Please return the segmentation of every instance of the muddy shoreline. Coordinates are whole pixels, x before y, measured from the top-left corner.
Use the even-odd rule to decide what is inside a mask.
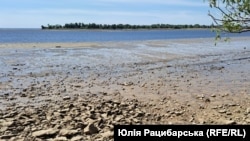
[[[112,140],[113,124],[250,124],[250,45],[250,40],[246,37],[241,38],[232,38],[230,42],[224,43],[219,43],[215,47],[213,39],[168,40],[150,41],[85,43],[46,43],[0,44],[0,51],[0,123],[1,127],[0,134],[0,139],[7,140],[24,139],[33,140]]]

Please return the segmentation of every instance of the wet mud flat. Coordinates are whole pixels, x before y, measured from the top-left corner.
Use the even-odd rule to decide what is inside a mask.
[[[228,42],[219,43],[215,47],[213,39],[165,40],[122,42],[68,43],[44,43],[0,44],[0,50],[0,134],[0,139],[7,140],[112,140],[113,124],[250,124],[250,42],[249,38],[243,38],[233,38]]]

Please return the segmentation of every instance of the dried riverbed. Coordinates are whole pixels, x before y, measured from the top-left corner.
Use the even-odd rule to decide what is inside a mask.
[[[0,128],[0,139],[5,140],[100,140],[112,140],[113,124],[250,124],[250,118],[250,64],[250,53],[249,38],[234,38],[228,43],[219,43],[214,47],[214,39],[166,40],[152,41],[81,43],[50,43],[0,44]]]

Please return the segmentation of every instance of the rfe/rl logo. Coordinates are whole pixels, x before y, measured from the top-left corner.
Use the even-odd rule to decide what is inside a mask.
[[[210,136],[237,136],[235,137],[240,136],[245,136],[241,133],[240,129],[210,129]]]

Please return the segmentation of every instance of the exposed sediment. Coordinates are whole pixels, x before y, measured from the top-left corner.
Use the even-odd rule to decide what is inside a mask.
[[[250,64],[250,52],[249,41],[244,38],[238,38],[229,43],[222,43],[214,47],[211,39],[202,39],[163,41],[88,43],[66,44],[62,43],[50,44],[2,44],[0,50],[0,108],[0,140],[70,140],[74,141],[81,140],[112,140],[113,134],[113,125],[118,124],[250,124]]]

